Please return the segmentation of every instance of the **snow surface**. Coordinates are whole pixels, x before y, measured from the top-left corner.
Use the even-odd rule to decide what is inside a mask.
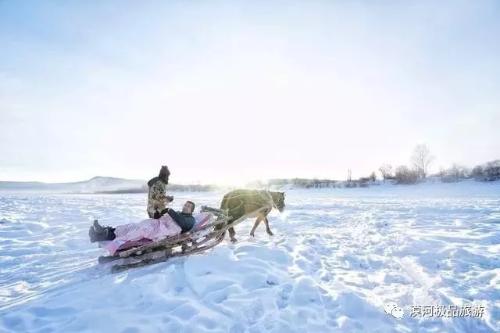
[[[384,186],[350,189],[292,190],[287,192],[285,213],[270,215],[270,224],[275,236],[268,237],[263,226],[258,228],[254,239],[247,235],[252,225],[250,220],[237,227],[238,244],[225,242],[209,252],[115,274],[111,274],[95,260],[104,252],[88,242],[88,226],[95,217],[104,225],[124,224],[145,218],[145,194],[115,195],[0,194],[0,332],[343,332],[496,332],[500,327],[500,183],[465,182],[456,184],[424,184],[412,186]],[[464,318],[410,318],[409,311],[411,305],[440,305],[480,304],[486,307],[484,319]],[[223,193],[175,193],[175,208],[179,208],[185,199],[192,199],[199,204],[218,205]],[[385,314],[383,305],[394,302],[405,310],[404,317],[400,320]]]

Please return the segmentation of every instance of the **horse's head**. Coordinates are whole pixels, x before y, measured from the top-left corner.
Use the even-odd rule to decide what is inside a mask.
[[[283,192],[270,192],[275,206],[282,213],[285,207],[285,193]]]

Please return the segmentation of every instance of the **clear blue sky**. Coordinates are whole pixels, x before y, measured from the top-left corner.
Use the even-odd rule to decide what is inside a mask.
[[[101,175],[135,178],[147,178],[156,174],[161,164],[169,164],[174,182],[244,182],[252,179],[276,177],[316,177],[345,178],[349,167],[354,177],[365,176],[383,163],[406,164],[416,143],[427,143],[436,158],[434,169],[456,162],[469,166],[500,157],[500,2],[494,1],[71,1],[0,1],[0,180],[70,181]]]

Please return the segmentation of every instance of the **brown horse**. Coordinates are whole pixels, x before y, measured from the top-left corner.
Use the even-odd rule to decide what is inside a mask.
[[[276,208],[281,212],[284,210],[285,204],[284,202],[285,196],[284,192],[276,192],[257,190],[234,190],[224,195],[220,208],[223,210],[227,210],[230,217],[228,224],[244,216],[249,217],[256,217],[254,225],[250,233],[253,237],[255,230],[262,220],[265,222],[267,235],[273,235],[270,229],[267,216],[274,206]],[[234,228],[229,228],[228,230],[232,242],[236,242]]]

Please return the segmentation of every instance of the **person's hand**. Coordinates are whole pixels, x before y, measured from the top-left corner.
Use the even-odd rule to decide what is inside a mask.
[[[174,197],[172,196],[166,196],[166,198],[168,202],[172,202],[174,199]]]

